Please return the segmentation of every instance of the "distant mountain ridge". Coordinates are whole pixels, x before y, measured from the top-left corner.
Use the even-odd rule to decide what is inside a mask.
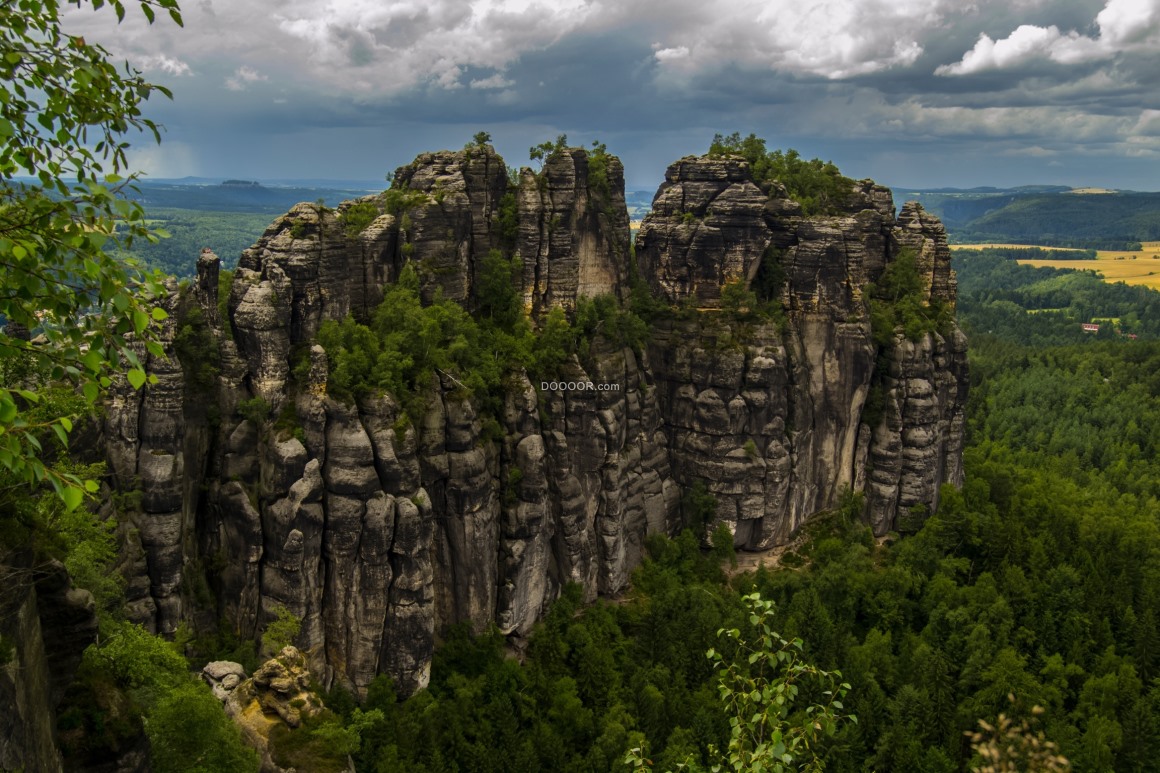
[[[1065,186],[1029,185],[1008,189],[975,188],[962,190],[950,188],[905,191],[904,198],[915,199],[944,222],[952,242],[963,243],[986,242],[1005,242],[1101,249],[1134,249],[1139,242],[1160,239],[1160,192],[1100,191],[1100,195],[1081,195],[1075,191],[1092,192],[1094,188],[1075,189]]]
[[[279,214],[298,203],[321,201],[331,208],[346,200],[382,190],[383,184],[379,182],[374,189],[357,187],[353,184],[348,187],[293,185],[280,186],[254,181],[232,179],[199,181],[205,178],[188,178],[182,181],[147,180],[136,183],[137,192],[132,197],[143,205],[147,211],[158,208],[168,208],[223,212]]]

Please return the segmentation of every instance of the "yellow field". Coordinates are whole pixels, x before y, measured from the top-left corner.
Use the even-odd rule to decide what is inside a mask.
[[[950,250],[970,249],[1001,248],[1012,248],[1016,249],[1021,248],[1035,247],[1037,246],[1045,250],[1074,251],[1083,251],[1078,248],[1054,247],[1046,247],[1039,245],[1004,243],[975,243],[971,244],[949,244]]]
[[[1123,282],[1130,285],[1141,285],[1160,290],[1160,241],[1142,242],[1143,249],[1137,252],[1101,250],[1097,251],[1097,260],[1020,260],[1018,263],[1038,267],[1045,266],[1083,270],[1094,270],[1100,273],[1104,280],[1110,282]],[[1032,245],[972,244],[974,245],[952,245],[952,249],[980,249],[986,247],[1023,247]],[[1043,249],[1061,249],[1063,248],[1043,247]]]

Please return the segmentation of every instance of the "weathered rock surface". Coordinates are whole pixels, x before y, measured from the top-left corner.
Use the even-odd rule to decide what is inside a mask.
[[[211,688],[215,696],[222,702],[226,712],[240,727],[245,741],[259,752],[262,773],[285,773],[284,769],[276,764],[271,746],[273,729],[281,725],[291,730],[301,727],[304,719],[318,715],[325,708],[312,686],[313,680],[304,655],[294,646],[286,646],[274,657],[264,663],[248,679],[241,664],[225,661],[210,662],[202,670],[201,677]]]
[[[161,326],[160,340],[165,350],[165,357],[148,356],[143,347],[137,353],[156,382],[135,391],[124,379],[113,383],[105,416],[106,453],[115,488],[122,493],[140,497],[140,506],[132,517],[134,552],[140,554],[148,580],[147,590],[140,574],[130,574],[126,597],[131,619],[158,633],[173,634],[183,615],[183,600],[179,590],[186,551],[183,545],[197,507],[196,475],[187,475],[185,465],[187,439],[185,377],[173,345],[176,328],[178,295],[175,281],[161,306],[170,314]]]
[[[681,492],[700,479],[718,500],[714,523],[728,523],[739,546],[757,549],[784,542],[811,514],[836,505],[846,490],[866,493],[866,516],[878,534],[902,527],[937,506],[938,484],[961,479],[962,409],[967,390],[965,341],[957,329],[881,348],[872,339],[863,291],[905,247],[915,250],[928,298],[953,303],[955,288],[942,224],[911,204],[895,217],[890,191],[866,181],[857,184],[840,214],[807,218],[778,184],[759,188],[742,159],[685,158],[671,167],[637,239],[637,258],[656,296],[706,310],[658,323],[642,351],[610,345],[598,337],[590,354],[565,365],[564,381],[612,385],[608,390],[567,389],[511,378],[498,416],[485,416],[449,377],[432,383],[428,408],[413,422],[387,394],[344,405],[327,393],[327,353],[313,341],[322,322],[352,314],[365,319],[409,260],[416,266],[424,290],[473,306],[482,261],[494,248],[517,256],[524,268],[516,280],[532,317],[597,294],[628,295],[629,235],[620,161],[575,148],[549,156],[540,175],[525,169],[510,187],[502,159],[487,147],[460,151],[425,154],[396,173],[393,190],[330,210],[303,203],[278,220],[241,259],[226,306],[232,335],[217,316],[216,256],[202,256],[196,289],[172,301],[172,319],[198,305],[217,332],[220,358],[217,394],[194,393],[175,359],[149,361],[159,382],[142,392],[115,391],[106,422],[107,453],[119,489],[143,491],[136,524],[140,545],[126,560],[135,618],[168,633],[184,618],[202,627],[223,620],[242,636],[257,639],[283,607],[303,621],[297,644],[319,682],[363,691],[377,674],[388,674],[404,693],[426,686],[437,636],[453,623],[524,637],[566,583],[578,583],[587,599],[621,592],[641,557],[645,535],[679,529]],[[732,282],[767,288],[774,274],[785,277],[776,291],[788,323],[735,323],[719,314],[722,287]],[[872,391],[883,407],[870,427],[864,410]],[[214,610],[193,602],[196,587],[208,587]]]
[[[882,352],[872,338],[863,291],[903,249],[913,249],[926,300],[954,304],[955,284],[943,225],[914,202],[906,203],[896,219],[890,191],[865,180],[856,184],[839,214],[807,217],[776,183],[766,196],[753,182],[745,162],[737,157],[683,159],[671,166],[637,238],[637,257],[654,291],[676,304],[690,301],[703,308],[719,308],[721,286],[737,279],[760,283],[763,262],[775,262],[784,279],[777,298],[790,320],[783,332],[761,324],[741,343],[736,325],[721,322],[709,311],[695,324],[677,324],[657,331],[650,346],[657,378],[663,385],[675,479],[683,486],[702,479],[718,501],[717,519],[732,526],[737,545],[756,550],[785,542],[809,514],[837,505],[844,491],[865,491],[867,516],[877,534],[908,526],[909,514],[933,511],[942,482],[960,483],[963,417],[967,386],[965,337],[953,326],[947,337],[931,332],[915,343],[897,335],[894,345]],[[886,410],[873,428],[864,423],[863,412],[872,389],[881,391]],[[889,368],[875,367],[880,358],[887,358]]]
[[[59,562],[39,563],[26,554],[8,554],[0,567],[0,637],[5,646],[0,652],[0,719],[0,769],[36,773],[61,771],[62,763],[56,744],[56,723],[55,710],[80,663],[83,650],[96,639],[97,627],[94,601],[89,592],[72,587],[66,570]]]
[[[700,306],[717,306],[722,286],[732,281],[753,279],[772,236],[764,221],[765,195],[753,181],[746,162],[738,158],[704,159],[687,157],[670,166],[653,202],[653,208],[637,235],[637,251],[642,273],[664,297],[675,303],[691,298]]]
[[[536,315],[553,307],[573,308],[577,298],[610,294],[619,295],[627,280],[629,245],[628,216],[624,196],[623,166],[617,158],[605,155],[593,156],[580,148],[550,155],[539,175],[526,168],[521,175],[518,194],[518,230],[517,253],[523,264],[523,287],[526,307]]]

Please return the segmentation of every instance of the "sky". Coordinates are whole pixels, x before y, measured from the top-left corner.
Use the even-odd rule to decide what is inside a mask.
[[[183,29],[161,14],[151,26],[134,7],[119,25],[110,9],[69,8],[65,26],[173,90],[172,102],[155,95],[145,113],[166,126],[161,146],[138,140],[132,161],[152,177],[302,178],[381,181],[420,152],[464,146],[477,131],[487,131],[510,166],[528,165],[528,147],[564,133],[574,146],[600,140],[624,161],[628,190],[655,190],[669,164],[683,156],[705,153],[714,133],[753,132],[779,147],[834,161],[846,175],[911,188],[1056,184],[1160,191],[1160,0],[497,0],[183,0]]]

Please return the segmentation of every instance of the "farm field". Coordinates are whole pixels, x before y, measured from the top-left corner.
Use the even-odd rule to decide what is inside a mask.
[[[1080,270],[1095,270],[1108,282],[1123,282],[1130,285],[1144,286],[1160,290],[1160,241],[1142,242],[1142,250],[1134,251],[1098,250],[1096,260],[1018,260],[1020,264],[1042,267],[1066,268]],[[953,250],[969,249],[1025,247],[1030,245],[998,244],[964,244],[951,246]]]

